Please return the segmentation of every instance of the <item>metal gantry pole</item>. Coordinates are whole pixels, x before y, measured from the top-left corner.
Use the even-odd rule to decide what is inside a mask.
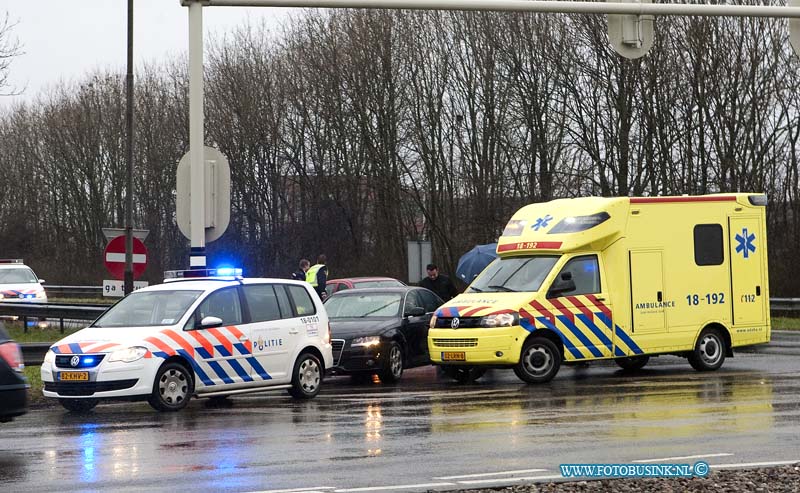
[[[201,269],[206,267],[205,242],[205,176],[204,153],[203,51],[203,37],[202,10],[205,2],[191,1],[189,5],[189,73],[190,77],[189,86],[189,109],[190,125],[189,132],[191,177],[190,182],[191,191],[190,196],[190,240],[191,244],[190,257],[190,269]]]
[[[125,262],[123,291],[126,296],[133,291],[133,171],[133,144],[134,140],[133,101],[134,80],[133,73],[133,0],[127,0],[127,62],[126,85],[126,189],[125,216]]]

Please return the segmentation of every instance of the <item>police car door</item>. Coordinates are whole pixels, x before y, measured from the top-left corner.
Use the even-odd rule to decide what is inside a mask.
[[[238,384],[250,381],[247,359],[250,355],[247,340],[247,334],[242,330],[243,312],[238,288],[234,286],[214,291],[198,306],[187,330],[188,338],[192,338],[197,342],[195,358],[205,375],[197,374],[201,381],[207,386],[221,386]],[[216,317],[222,320],[222,326],[210,328],[200,328],[200,322],[207,317]]]
[[[247,284],[242,287],[250,316],[248,331],[250,335],[250,348],[257,363],[252,366],[251,375],[254,379],[267,380],[285,380],[291,376],[291,358],[297,345],[297,335],[300,331],[296,326],[294,311],[284,284]]]

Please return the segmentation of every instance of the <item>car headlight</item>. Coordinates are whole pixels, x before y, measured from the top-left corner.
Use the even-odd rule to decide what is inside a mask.
[[[380,344],[380,336],[367,336],[365,337],[360,337],[354,338],[351,342],[351,347],[372,347],[376,346]]]
[[[431,318],[429,326],[429,328],[435,328],[437,319],[436,315],[433,315]]]
[[[54,363],[56,358],[56,354],[51,350],[48,350],[44,358],[44,363],[46,363],[50,364]]]
[[[39,299],[43,299],[47,297],[46,296],[45,291],[41,290],[43,291],[39,291],[35,294],[35,298]]]
[[[489,315],[481,318],[479,325],[482,327],[511,327],[519,324],[519,317],[518,313],[503,313],[501,314]]]
[[[119,361],[128,363],[136,361],[145,356],[148,351],[145,347],[134,346],[112,352],[106,361],[112,362]]]

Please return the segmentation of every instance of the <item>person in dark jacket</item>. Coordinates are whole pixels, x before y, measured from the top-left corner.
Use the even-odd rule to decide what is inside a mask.
[[[291,279],[295,280],[306,281],[306,273],[310,267],[310,261],[304,258],[300,260],[299,265],[299,270],[293,273],[292,274]]]
[[[419,283],[420,286],[426,288],[435,293],[444,301],[447,302],[458,294],[458,291],[452,281],[445,275],[439,274],[438,267],[434,264],[427,264],[427,277],[423,278]]]

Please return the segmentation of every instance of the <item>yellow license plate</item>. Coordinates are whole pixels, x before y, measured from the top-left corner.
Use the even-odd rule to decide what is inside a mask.
[[[59,381],[89,381],[89,376],[88,372],[59,372]]]
[[[465,352],[461,351],[462,352],[441,352],[443,362],[444,361],[466,361],[466,357]]]

